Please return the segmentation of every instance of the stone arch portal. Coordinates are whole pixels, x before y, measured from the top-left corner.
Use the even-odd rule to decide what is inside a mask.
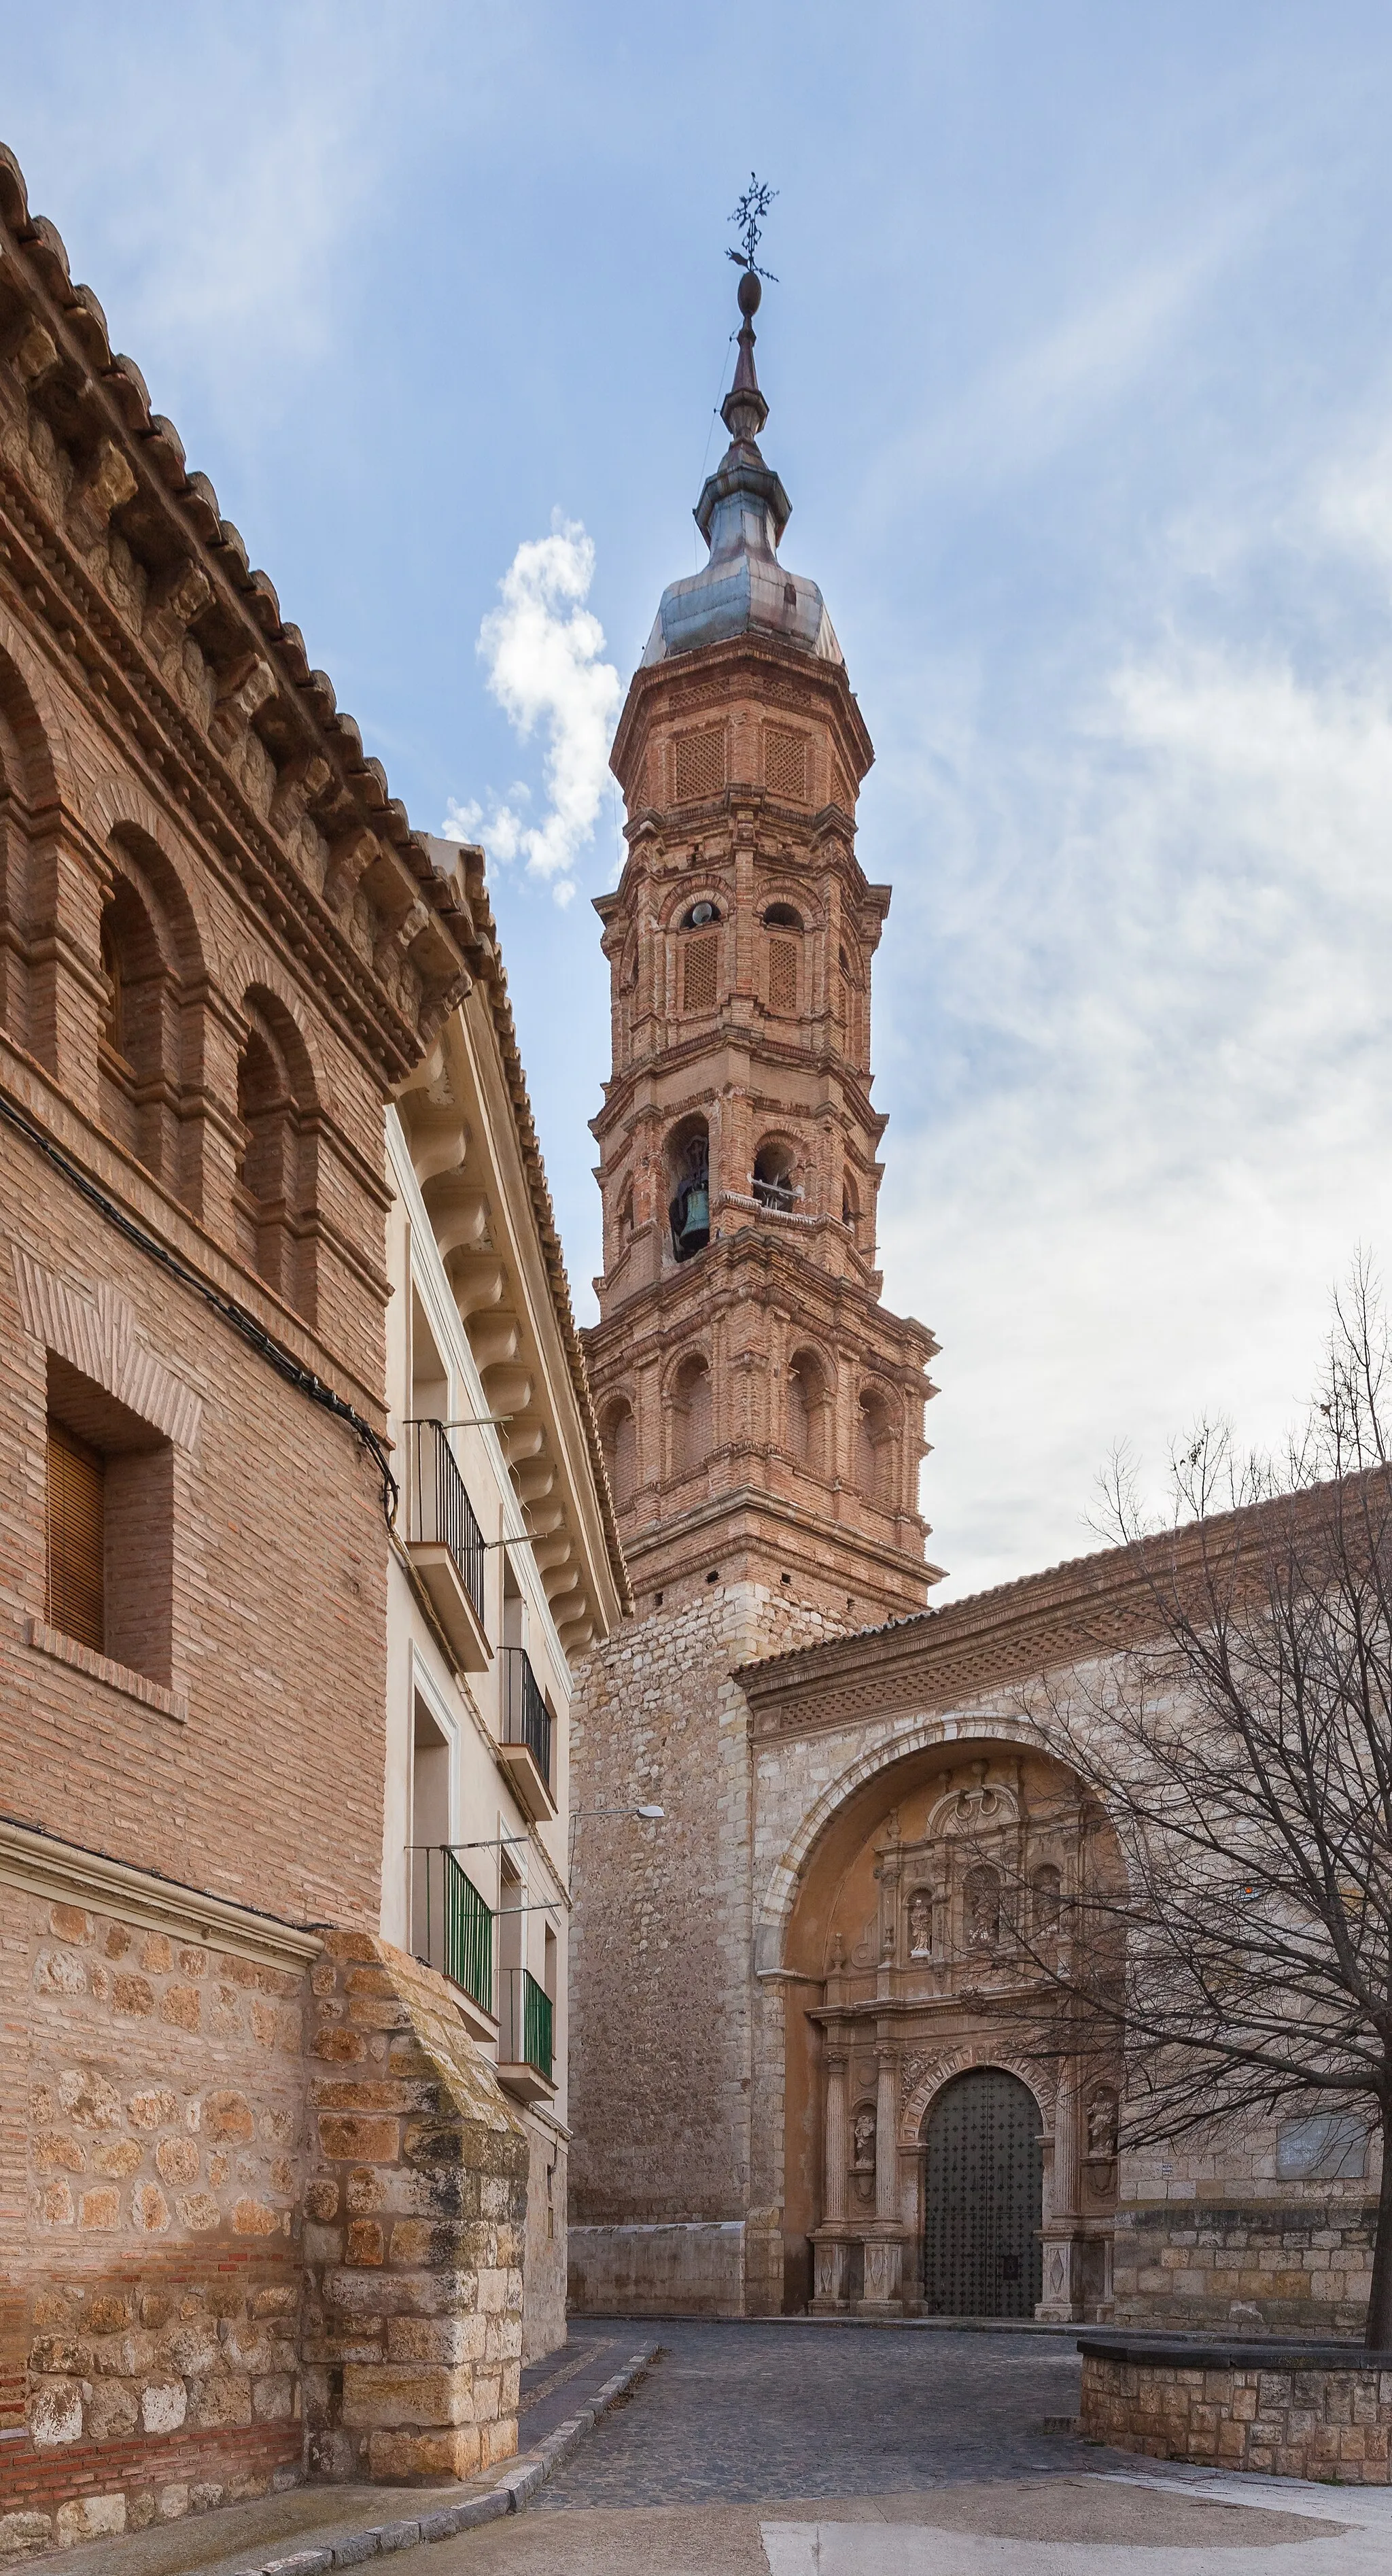
[[[781,2016],[781,2078],[761,2094],[782,2131],[766,2168],[782,2172],[783,2306],[817,2313],[1095,2316],[1104,2308],[1115,2214],[1116,2165],[1091,2156],[1079,2132],[1080,2068],[1044,2073],[1031,2053],[1032,2022],[1021,1993],[1032,1974],[1033,1890],[1042,1882],[1066,1901],[1094,1871],[1120,1863],[1111,1829],[1083,1781],[1021,1730],[965,1715],[869,1747],[818,1800],[772,1873],[761,1909],[766,2006]]]

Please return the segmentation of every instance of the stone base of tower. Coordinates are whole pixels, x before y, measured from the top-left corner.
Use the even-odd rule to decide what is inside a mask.
[[[752,2100],[764,1998],[750,1950],[756,1792],[748,1705],[735,1673],[741,1665],[846,1632],[830,1612],[752,1582],[702,1583],[596,1647],[578,1671],[572,1711],[572,1805],[577,1817],[572,1888],[570,2309],[591,2314],[778,2315],[785,2305],[782,2216]],[[665,1810],[659,1822],[633,1812],[654,1803]]]

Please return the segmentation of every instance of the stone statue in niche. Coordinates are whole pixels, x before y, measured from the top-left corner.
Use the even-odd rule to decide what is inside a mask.
[[[1118,2142],[1118,2106],[1115,2096],[1108,2091],[1094,2096],[1087,2109],[1088,2157],[1090,2161],[1109,2162],[1116,2157]]]
[[[852,2177],[856,2198],[867,2203],[874,2193],[876,2166],[876,2114],[871,2106],[863,2104],[855,2111],[852,2127],[853,2160]]]
[[[932,1903],[928,1889],[920,1888],[911,1893],[908,1910],[910,1953],[912,1959],[925,1959],[931,1957]]]
[[[1001,1903],[1001,1882],[996,1870],[986,1864],[978,1864],[967,1871],[964,1883],[964,1930],[966,1946],[978,1950],[995,1950],[999,1939]]]
[[[1057,1931],[1062,1905],[1062,1882],[1060,1870],[1052,1864],[1044,1864],[1034,1871],[1032,1881],[1032,1898],[1033,1928],[1036,1936],[1047,1937]]]

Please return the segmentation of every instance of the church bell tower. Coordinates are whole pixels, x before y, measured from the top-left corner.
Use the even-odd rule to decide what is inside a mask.
[[[765,2163],[752,2110],[753,2034],[768,2006],[750,1951],[754,1743],[739,1671],[753,1661],[921,1609],[932,1580],[917,1499],[931,1333],[881,1305],[875,1246],[882,1118],[871,1103],[869,977],[890,897],[855,857],[855,803],[873,753],[819,589],[778,560],[789,500],[756,443],[768,416],[754,366],[758,273],[742,273],[737,368],[722,410],[731,443],[695,507],[709,563],[665,591],[611,754],[626,800],[628,854],[618,889],[598,902],[612,991],[612,1074],[595,1128],[604,1211],[604,1267],[586,1355],[638,1612],[584,1659],[572,1705],[571,2163],[570,2274],[576,2305],[617,2312],[778,2313],[784,2298],[781,2180]]]
[[[621,719],[611,761],[626,798],[628,857],[618,889],[598,902],[612,986],[612,1076],[595,1130],[605,1215],[601,1315],[586,1352],[639,1607],[680,1598],[715,1574],[816,1603],[828,1618],[857,1627],[922,1606],[929,1580],[917,1491],[931,1334],[881,1306],[874,1248],[883,1120],[870,1101],[871,964],[889,905],[889,888],[868,882],[855,855],[855,803],[874,755],[819,588],[778,561],[790,502],[756,443],[768,416],[753,358],[759,275],[742,271],[737,368],[722,410],[731,444],[695,506],[710,562],[666,591]]]

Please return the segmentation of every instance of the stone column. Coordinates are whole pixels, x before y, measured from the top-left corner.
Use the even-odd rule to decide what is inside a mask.
[[[828,2052],[826,2060],[826,2088],[823,2217],[826,2223],[843,2221],[846,2214],[846,2192],[848,2149],[846,2101],[846,2055],[840,2052]]]
[[[896,2222],[899,2214],[897,2203],[897,2054],[891,2047],[881,2046],[877,2051],[876,2152],[876,2216],[880,2221]]]
[[[1054,2109],[1054,2135],[1051,2204],[1044,2230],[1042,2314],[1069,2321],[1081,2313],[1081,2250],[1077,2230],[1079,2191],[1079,2099],[1076,2068],[1066,2060],[1060,2066]]]

